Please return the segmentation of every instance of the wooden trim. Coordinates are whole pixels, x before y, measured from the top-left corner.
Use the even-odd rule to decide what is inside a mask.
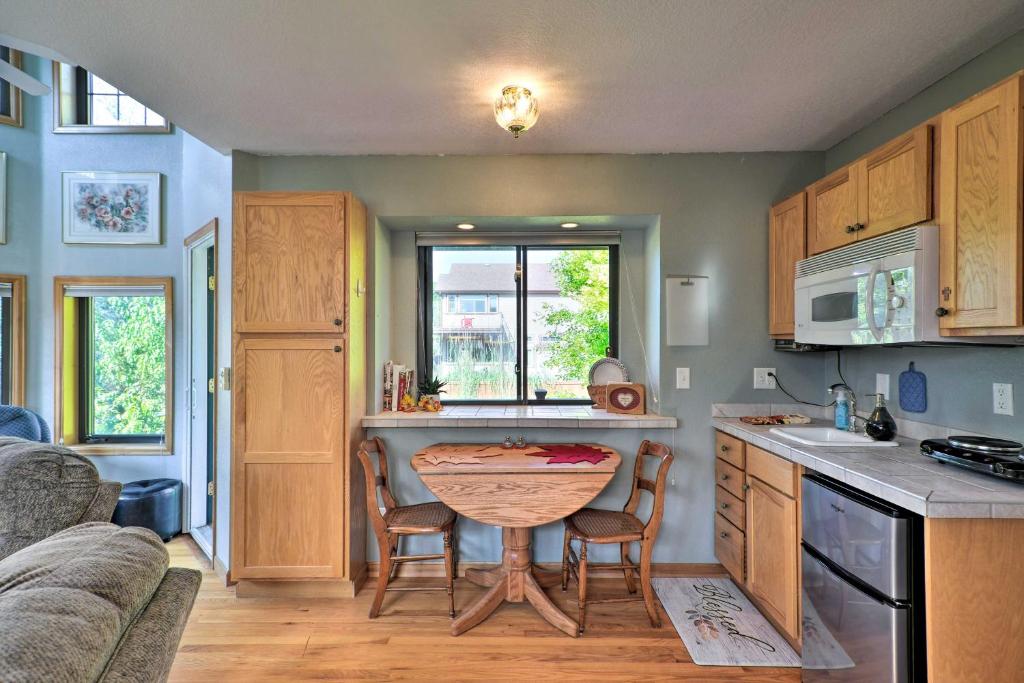
[[[0,116],[0,124],[18,127],[23,127],[23,122],[22,93],[21,89],[14,86],[9,86],[11,89],[11,100],[12,116]],[[15,67],[21,69],[23,61],[22,59],[23,55],[21,51],[11,49],[10,54],[10,64]]]
[[[52,67],[52,88],[53,120],[52,132],[59,134],[164,134],[171,133],[171,122],[164,116],[164,125],[140,126],[121,126],[78,124],[63,124],[61,112],[62,79],[60,71],[60,62],[54,61]]]
[[[302,578],[294,579],[239,579],[235,585],[235,595],[239,598],[354,598],[365,580],[365,573],[361,578],[355,581],[332,579],[319,580]]]
[[[729,576],[726,570],[720,563],[651,563],[652,576],[663,577],[708,577]],[[402,563],[396,571],[396,577],[420,577],[441,578],[445,577],[444,563],[439,561],[430,562]],[[593,578],[622,578],[622,570],[605,568],[611,563],[588,563],[588,577]],[[459,561],[459,576],[465,576],[465,570],[472,569],[485,571],[499,567],[501,563],[473,562]],[[379,574],[379,561],[371,561],[366,564],[368,578],[376,578]],[[547,571],[561,572],[561,563],[534,563],[537,568]]]
[[[26,335],[27,334],[26,313],[27,279],[25,275],[0,274],[0,283],[10,284],[12,288],[11,317],[11,404],[25,406]]]
[[[188,247],[210,234],[214,234],[214,243],[216,247],[216,236],[218,228],[218,218],[213,218],[207,223],[189,235],[184,240],[184,246]]]
[[[173,296],[173,277],[95,276],[58,276],[53,278],[54,314],[54,438],[59,444],[64,422],[63,394],[64,288],[69,285],[116,286],[147,286],[158,285],[163,287],[165,304],[165,374],[166,380],[165,403],[165,444],[138,444],[97,445],[74,443],[63,445],[82,454],[95,455],[169,455],[173,453],[174,411]]]

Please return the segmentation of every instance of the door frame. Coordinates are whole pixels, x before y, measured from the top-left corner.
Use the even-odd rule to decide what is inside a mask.
[[[186,412],[182,471],[184,487],[182,518],[184,532],[191,534],[192,529],[191,514],[193,492],[192,487],[193,474],[191,380],[193,358],[191,341],[193,329],[192,316],[192,272],[194,251],[212,246],[214,250],[214,269],[213,326],[211,338],[214,370],[218,367],[218,356],[217,347],[219,315],[216,291],[219,287],[218,252],[219,248],[218,219],[214,218],[185,238],[183,246],[183,258],[184,274],[183,278],[185,310],[184,320],[185,340],[184,346],[185,358],[185,379],[183,383]],[[210,520],[211,538],[209,546],[197,534],[191,537],[212,562],[215,555],[217,532],[217,491],[214,485],[212,516]],[[212,446],[208,454],[213,466],[213,482],[217,481],[217,440],[215,431],[213,435]],[[215,430],[217,424],[216,386],[212,409],[212,420]]]

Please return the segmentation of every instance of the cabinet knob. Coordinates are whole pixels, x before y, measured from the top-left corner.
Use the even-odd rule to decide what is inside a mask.
[[[751,488],[749,484],[744,484],[742,488],[742,490],[746,491],[750,489]]]
[[[720,504],[721,509],[725,510],[726,509],[729,507],[729,504],[724,502]]]
[[[729,536],[728,532],[720,532],[720,537],[724,539],[728,537]]]
[[[728,474],[722,474],[721,476],[721,480],[724,481],[728,480],[730,478]]]
[[[338,318],[333,319],[333,324],[337,326],[341,326],[343,323],[342,319]]]
[[[849,234],[855,232],[855,229],[853,225],[847,225],[845,228],[845,232]]]
[[[949,309],[944,307],[937,307],[934,314],[938,317],[943,317],[949,314]]]
[[[723,452],[725,452],[729,450],[729,448],[728,446],[723,444],[723,445],[720,446],[720,450]]]
[[[333,351],[337,353],[339,353],[342,351],[342,347],[339,345],[337,345],[333,347]]]
[[[866,226],[861,223],[857,223],[852,226],[853,230],[851,231],[855,232],[864,230]]]

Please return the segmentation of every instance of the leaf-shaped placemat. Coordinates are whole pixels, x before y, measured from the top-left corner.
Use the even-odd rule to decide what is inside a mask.
[[[609,457],[607,453],[593,447],[581,444],[552,444],[538,447],[543,451],[526,454],[531,456],[548,457],[548,464],[576,464],[582,462],[588,462],[596,465]]]

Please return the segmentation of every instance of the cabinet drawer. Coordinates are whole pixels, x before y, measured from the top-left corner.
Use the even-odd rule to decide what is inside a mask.
[[[741,470],[745,468],[745,442],[722,432],[716,430],[715,447],[715,455]]]
[[[738,498],[722,487],[716,485],[716,497],[715,508],[718,513],[726,518],[735,526],[742,531],[745,527],[745,505],[744,501]]]
[[[744,564],[744,550],[745,544],[744,533],[735,527],[722,515],[715,514],[715,550],[716,556],[725,569],[738,581],[742,583],[745,579]]]
[[[798,465],[790,462],[752,445],[748,445],[747,452],[747,473],[751,476],[759,479],[791,498],[797,498],[799,479]]]
[[[720,458],[716,458],[715,465],[715,477],[716,483],[738,498],[744,498],[744,476],[743,471],[737,468]]]

